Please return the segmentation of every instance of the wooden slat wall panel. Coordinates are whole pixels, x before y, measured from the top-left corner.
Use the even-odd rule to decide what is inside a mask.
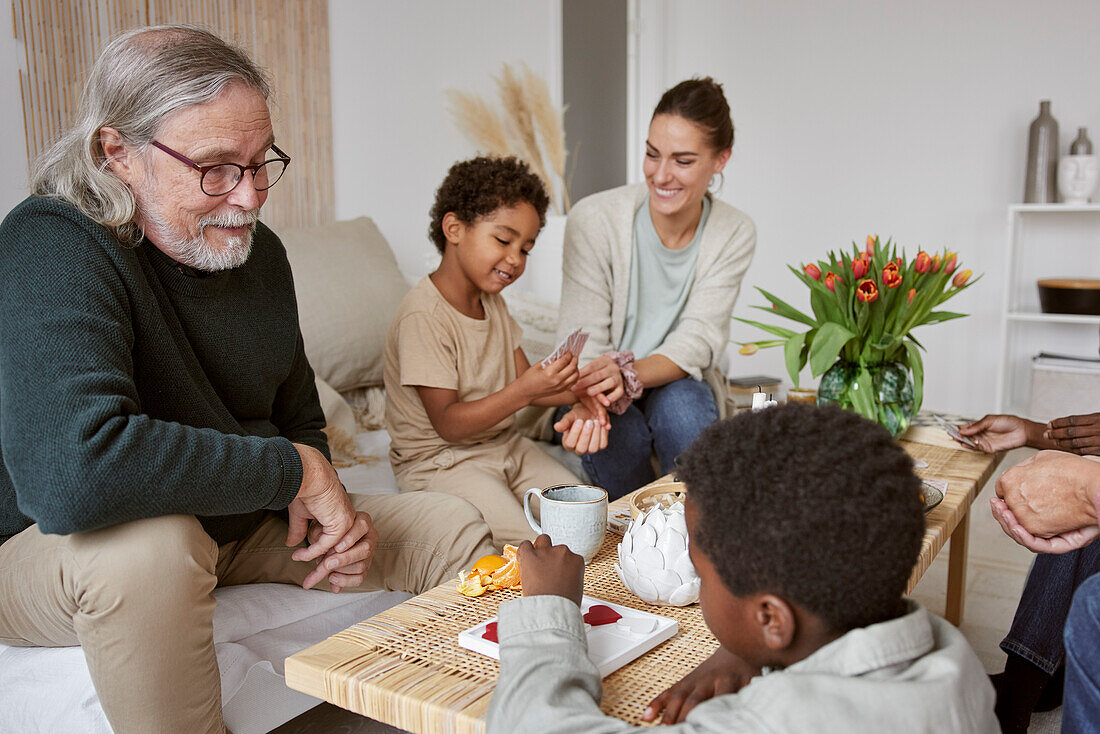
[[[101,48],[119,32],[133,27],[169,23],[191,23],[205,26],[246,49],[272,76],[273,93],[270,105],[278,144],[294,159],[287,176],[270,192],[263,219],[275,228],[309,226],[331,222],[334,217],[332,132],[329,68],[327,0],[12,0],[14,36],[25,44],[25,68],[19,72],[29,166],[72,121],[88,74]]]

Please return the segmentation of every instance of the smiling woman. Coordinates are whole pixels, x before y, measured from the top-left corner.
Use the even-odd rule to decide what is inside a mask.
[[[643,184],[621,187],[587,197],[572,209],[566,224],[559,339],[578,326],[591,334],[581,357],[581,377],[575,389],[599,400],[613,413],[607,449],[581,458],[588,477],[615,498],[655,479],[649,456],[655,451],[663,473],[673,471],[675,458],[710,423],[722,415],[724,381],[717,365],[728,340],[729,317],[755,248],[755,225],[747,215],[713,196],[709,189],[729,161],[735,131],[722,87],[709,77],[684,81],[666,92],[655,109],[646,141]],[[558,437],[568,449],[570,440]]]

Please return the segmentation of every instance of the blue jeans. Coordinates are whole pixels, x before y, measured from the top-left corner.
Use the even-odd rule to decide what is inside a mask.
[[[1078,734],[1084,732],[1100,732],[1100,576],[1094,576],[1081,584],[1074,596],[1065,631],[1066,666],[1062,721],[1062,733],[1067,734]]]
[[[1029,573],[1010,631],[1000,645],[1005,652],[1018,655],[1038,667],[1049,675],[1053,675],[1062,665],[1065,659],[1064,631],[1074,593],[1088,578],[1100,572],[1100,541],[1066,554],[1041,554],[1037,556]]]
[[[610,499],[616,499],[656,479],[649,456],[655,452],[663,475],[673,471],[675,459],[690,445],[704,428],[718,419],[718,411],[712,390],[705,382],[684,378],[662,386],[647,390],[621,415],[609,414],[611,422],[607,448],[594,454],[587,454],[582,457],[582,465],[591,482],[607,491]],[[554,420],[560,419],[567,409],[561,408]],[[561,434],[555,434],[556,441],[560,443]]]

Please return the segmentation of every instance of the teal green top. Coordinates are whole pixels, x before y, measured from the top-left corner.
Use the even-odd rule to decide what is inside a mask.
[[[290,269],[283,246],[272,232],[260,223],[249,260],[239,268],[207,275],[178,264],[147,241],[131,248],[69,205],[57,199],[30,197],[11,211],[0,229],[0,542],[36,522],[44,533],[68,534],[166,514],[195,514],[218,543],[244,537],[264,510],[286,509],[301,485],[303,467],[292,442],[310,445],[328,454],[313,373],[304,354]]]
[[[711,208],[709,197],[704,197],[702,214],[691,242],[683,249],[673,250],[663,246],[652,222],[647,196],[635,214],[627,310],[625,316],[622,338],[618,347],[619,351],[631,350],[638,359],[653,354],[678,322],[694,283],[696,262],[700,243]]]

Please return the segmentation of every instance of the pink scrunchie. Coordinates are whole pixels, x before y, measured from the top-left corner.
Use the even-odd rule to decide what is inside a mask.
[[[622,376],[624,395],[610,405],[607,409],[617,415],[623,414],[629,407],[643,392],[643,386],[634,367],[634,355],[630,350],[619,352],[613,351],[605,353],[619,368]]]

